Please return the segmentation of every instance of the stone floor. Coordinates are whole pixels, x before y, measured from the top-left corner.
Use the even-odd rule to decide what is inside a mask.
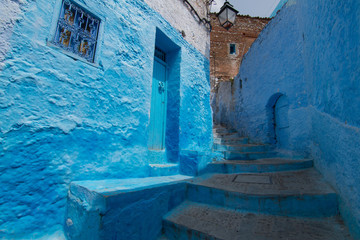
[[[291,157],[278,154],[273,147],[260,144],[251,143],[250,139],[240,136],[234,130],[220,127],[214,130],[215,142],[214,150],[218,152],[219,157],[223,154],[223,159],[208,165],[201,173],[199,177],[188,180],[186,201],[165,216],[163,222],[163,233],[162,240],[292,240],[352,240],[347,228],[341,219],[336,192],[322,177],[313,166],[313,161],[296,156]]]
[[[274,195],[311,194],[317,194],[315,195],[324,194],[335,193],[333,189],[325,182],[320,174],[315,170],[314,168],[300,171],[291,171],[276,173],[262,173],[240,174],[221,174],[209,175],[206,177],[197,178],[191,181],[195,184],[233,192],[256,195]]]
[[[177,230],[169,234],[169,239],[211,239],[234,240],[278,240],[282,239],[291,240],[348,240],[352,239],[340,218],[336,217],[318,219],[310,218],[295,218],[248,213],[244,213],[224,208],[220,208],[191,202],[186,202],[175,211],[166,220],[165,224],[170,229],[174,229],[177,224]],[[184,237],[186,234],[189,238]],[[197,237],[191,238],[192,235]]]

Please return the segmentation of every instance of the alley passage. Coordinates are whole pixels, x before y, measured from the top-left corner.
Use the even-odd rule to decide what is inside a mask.
[[[281,239],[302,240],[310,239],[315,240],[341,240],[352,239],[339,214],[337,196],[334,190],[324,181],[322,177],[313,167],[313,159],[304,159],[294,156],[287,156],[276,152],[269,145],[257,144],[250,144],[247,137],[239,137],[238,133],[233,130],[218,126],[214,130],[215,141],[214,149],[224,155],[224,160],[209,164],[200,177],[190,180],[187,187],[187,201],[168,214],[164,219],[164,234],[163,239],[212,239],[235,240],[277,240]]]

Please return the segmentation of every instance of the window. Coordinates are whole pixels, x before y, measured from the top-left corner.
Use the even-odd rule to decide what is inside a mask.
[[[64,0],[62,5],[54,39],[53,42],[55,45],[69,52],[77,55],[85,59],[89,62],[93,63],[94,61],[96,48],[99,29],[100,23],[100,19],[96,17],[82,8],[78,5],[68,0]]]
[[[156,47],[155,48],[155,56],[160,59],[164,62],[166,62],[166,53],[160,49]]]
[[[236,44],[230,44],[230,51],[229,51],[231,55],[235,55],[236,53]]]

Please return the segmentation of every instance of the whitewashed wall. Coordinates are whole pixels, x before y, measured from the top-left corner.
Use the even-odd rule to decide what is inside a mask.
[[[7,52],[10,47],[9,39],[11,38],[13,32],[12,29],[16,21],[20,19],[19,17],[21,4],[21,1],[1,0],[0,3],[0,70],[2,65],[3,64],[1,64],[4,59]]]
[[[190,7],[182,0],[144,0],[147,4],[161,15],[175,28],[180,32],[184,31],[185,35],[184,39],[190,43],[209,59],[210,47],[210,34],[204,24],[199,22],[199,19],[191,11]],[[190,4],[194,7],[201,18],[207,18],[207,11],[206,0],[189,0]]]

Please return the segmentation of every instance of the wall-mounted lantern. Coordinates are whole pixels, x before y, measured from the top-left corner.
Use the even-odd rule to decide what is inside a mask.
[[[233,26],[238,12],[227,0],[221,8],[220,11],[217,15],[218,19],[219,17],[220,25],[223,27],[228,30],[229,28]]]

